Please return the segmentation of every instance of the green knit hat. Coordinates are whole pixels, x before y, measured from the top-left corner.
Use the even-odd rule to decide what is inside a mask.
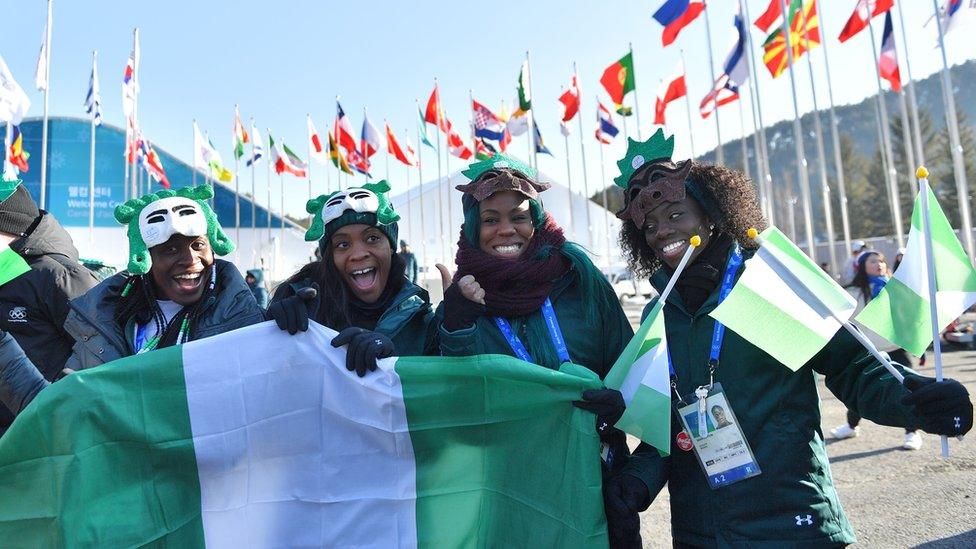
[[[215,196],[211,185],[203,185],[196,187],[186,187],[175,190],[165,189],[128,201],[116,207],[114,214],[117,221],[124,225],[128,225],[129,253],[128,271],[132,274],[139,275],[148,273],[151,267],[150,248],[163,243],[175,234],[193,237],[206,235],[215,254],[223,256],[235,250],[235,245],[223,231],[213,210],[206,200]]]
[[[307,202],[306,211],[312,215],[312,222],[305,235],[305,241],[319,241],[323,252],[332,235],[341,227],[353,224],[362,224],[375,226],[386,235],[390,242],[391,248],[395,250],[398,237],[398,226],[396,222],[401,218],[393,208],[387,196],[391,186],[385,179],[375,183],[367,183],[359,187],[353,187],[317,197]]]

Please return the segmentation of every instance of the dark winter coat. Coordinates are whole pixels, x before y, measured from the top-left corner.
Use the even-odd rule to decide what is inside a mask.
[[[42,212],[35,226],[27,235],[11,243],[10,248],[21,256],[32,270],[0,286],[0,329],[10,334],[45,378],[50,381],[56,379],[70,354],[74,339],[62,328],[69,309],[68,302],[84,293],[97,284],[97,278],[79,263],[78,254],[69,235],[51,214]],[[0,435],[9,426],[13,419],[11,412],[0,404]]]

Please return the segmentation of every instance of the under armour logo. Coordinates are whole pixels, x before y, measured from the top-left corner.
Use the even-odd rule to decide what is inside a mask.
[[[602,432],[603,431],[608,427],[608,423],[606,422],[601,422],[601,423],[598,428],[598,430]]]
[[[798,515],[795,516],[796,525],[801,526],[805,525],[809,526],[813,524],[813,519],[812,515],[808,514],[805,518]]]
[[[954,425],[956,429],[960,429],[961,427],[961,417],[957,416],[955,417],[954,418]]]

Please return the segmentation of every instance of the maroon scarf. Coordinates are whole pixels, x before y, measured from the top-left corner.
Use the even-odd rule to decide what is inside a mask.
[[[518,259],[501,259],[471,245],[462,233],[456,258],[458,269],[454,277],[455,281],[466,275],[472,275],[485,291],[487,315],[504,317],[525,316],[539,309],[551,292],[554,282],[571,268],[571,262],[558,251],[566,241],[562,230],[547,212],[543,225],[537,228],[523,254]],[[546,258],[537,258],[539,250],[547,245],[553,248]]]

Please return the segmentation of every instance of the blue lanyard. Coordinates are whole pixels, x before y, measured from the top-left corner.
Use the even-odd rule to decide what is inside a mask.
[[[557,352],[560,363],[571,362],[566,343],[550,300],[547,296],[542,308],[542,313],[549,333]],[[500,317],[494,317],[494,321],[516,355],[520,359],[527,362],[532,362],[532,358],[524,345],[515,333],[508,321]]]

